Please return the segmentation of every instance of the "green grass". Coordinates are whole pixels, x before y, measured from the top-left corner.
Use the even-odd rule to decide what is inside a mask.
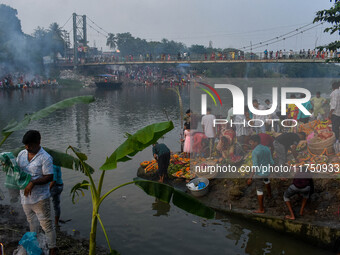
[[[79,88],[83,87],[84,84],[78,80],[66,79],[57,79],[57,82],[61,85],[68,88]]]

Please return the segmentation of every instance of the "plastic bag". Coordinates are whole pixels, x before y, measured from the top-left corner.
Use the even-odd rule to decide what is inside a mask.
[[[27,255],[26,251],[24,247],[20,245],[17,249],[13,251],[13,255]]]
[[[25,248],[28,255],[39,255],[43,254],[43,252],[39,246],[39,244],[37,238],[37,234],[34,232],[26,232],[22,238],[19,242],[19,244],[23,246]]]

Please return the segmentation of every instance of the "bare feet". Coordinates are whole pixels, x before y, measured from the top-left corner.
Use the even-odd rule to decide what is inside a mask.
[[[56,248],[53,248],[49,250],[49,255],[56,255],[57,253]]]
[[[294,220],[295,220],[295,216],[287,215],[286,214],[285,219]]]
[[[300,216],[303,216],[303,211],[300,211],[299,215],[300,213]]]
[[[256,210],[254,211],[253,212],[253,213],[262,214],[266,213],[265,212],[264,210]]]

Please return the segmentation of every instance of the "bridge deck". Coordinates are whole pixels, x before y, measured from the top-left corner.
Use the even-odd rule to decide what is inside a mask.
[[[78,64],[78,66],[91,66],[114,65],[127,65],[154,64],[200,64],[223,63],[324,63],[327,61],[324,59],[258,59],[254,60],[193,60],[171,61],[173,60],[167,61],[162,61],[158,60],[154,61],[120,61],[110,62],[90,63]],[[58,65],[63,66],[73,66],[73,63],[61,63]]]

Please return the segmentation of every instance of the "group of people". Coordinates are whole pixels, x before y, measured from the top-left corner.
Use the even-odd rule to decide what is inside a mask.
[[[12,74],[8,74],[1,77],[0,78],[0,89],[18,89],[37,88],[41,88],[45,87],[58,86],[58,82],[54,79],[44,79],[40,76],[36,76],[28,78],[25,74],[18,74],[10,75]]]
[[[127,83],[131,83],[147,85],[162,84],[173,86],[176,85],[184,85],[191,82],[190,81],[192,77],[191,74],[183,74],[178,68],[170,67],[166,69],[162,69],[157,67],[144,66],[146,67],[131,67],[126,71],[124,75]]]
[[[297,51],[282,49],[274,51],[265,49],[263,52],[259,52],[255,53],[253,52],[247,53],[240,50],[236,49],[233,51],[214,51],[207,53],[202,54],[190,53],[190,51],[184,52],[179,52],[176,54],[168,54],[164,53],[157,55],[152,55],[151,53],[141,54],[135,56],[131,54],[124,56],[120,56],[116,54],[109,56],[96,56],[92,58],[88,58],[85,62],[92,62],[96,63],[101,62],[131,62],[174,61],[188,61],[203,60],[207,61],[230,60],[244,60],[248,58],[251,59],[329,59],[336,58],[338,54],[337,50],[314,49],[310,49],[306,50],[304,49]]]
[[[286,49],[282,50],[277,50],[274,54],[274,51],[268,51],[266,48],[263,53],[264,55],[264,59],[329,59],[337,57],[337,51],[330,50],[312,49],[313,50],[309,49],[307,51],[304,49],[297,52],[295,52],[292,50],[287,51]]]
[[[268,192],[268,196],[271,197],[271,193],[269,173],[264,166],[273,165],[283,166],[287,164],[288,149],[290,150],[294,158],[298,159],[297,145],[307,138],[305,132],[297,132],[297,128],[286,128],[266,123],[266,119],[292,119],[301,124],[309,122],[311,118],[318,119],[324,119],[329,118],[332,123],[332,129],[336,138],[335,144],[339,142],[340,115],[340,82],[334,82],[332,85],[332,91],[329,101],[322,97],[320,91],[307,102],[302,104],[312,115],[305,115],[299,108],[294,105],[288,105],[286,115],[281,114],[279,111],[273,113],[277,116],[257,116],[250,111],[246,105],[244,115],[232,115],[232,108],[228,112],[228,124],[224,125],[213,125],[216,118],[212,113],[210,108],[207,108],[207,113],[201,119],[202,132],[197,132],[197,114],[196,116],[194,132],[189,132],[193,114],[189,109],[187,112],[188,117],[185,127],[184,153],[202,153],[206,158],[210,159],[214,153],[220,158],[220,162],[225,159],[232,159],[232,161],[237,161],[236,157],[245,155],[248,151],[252,151],[252,165],[257,167],[257,171],[252,174],[248,180],[249,185],[255,180],[256,187],[259,205],[259,209],[254,212],[259,213],[264,213],[263,200],[263,191],[265,186]],[[307,200],[313,183],[310,175],[305,168],[300,175],[295,177],[292,184],[284,194],[284,198],[290,213],[287,217],[289,219],[295,219],[290,202],[290,197],[297,193],[301,194],[303,198],[300,214],[302,215]],[[265,105],[260,105],[257,99],[253,99],[253,107],[260,110],[271,109],[271,104],[269,100],[265,100]],[[264,126],[254,128],[248,125],[248,121],[252,119],[263,119]],[[200,145],[203,141],[208,144],[209,149],[204,151]],[[274,137],[265,131],[272,131],[281,132],[278,136]],[[329,112],[327,116],[324,107],[329,105]],[[229,124],[231,119],[237,124],[230,126]],[[276,152],[275,164],[273,158],[274,152]],[[296,98],[296,95],[292,94],[290,98]],[[216,137],[218,141],[215,147]],[[239,123],[245,123],[243,126]]]

